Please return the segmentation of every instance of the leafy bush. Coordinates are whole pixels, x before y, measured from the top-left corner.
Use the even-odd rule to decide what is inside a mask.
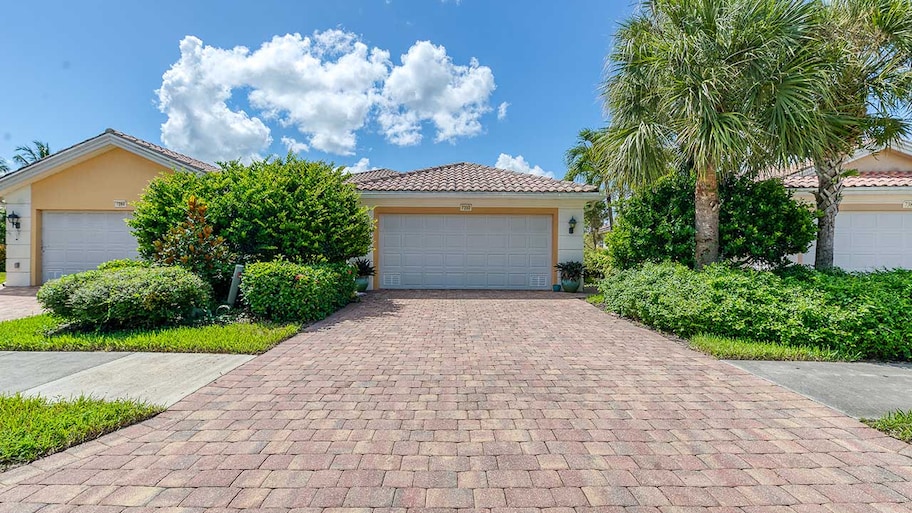
[[[778,268],[788,263],[787,256],[805,252],[816,236],[813,211],[791,198],[792,194],[776,179],[757,181],[744,177],[727,179],[720,184],[720,228],[721,258],[741,264],[759,264]],[[613,230],[606,237],[611,265],[628,269],[644,262],[676,261],[693,268],[694,262],[695,234],[694,177],[679,173],[664,178],[651,188],[638,193],[623,203]]]
[[[283,261],[253,263],[246,267],[242,276],[241,288],[245,301],[253,313],[259,317],[276,321],[316,321],[324,318],[345,305],[350,301],[355,291],[356,269],[348,264],[328,264],[306,265]]]
[[[323,162],[308,162],[290,154],[284,159],[271,159],[246,165],[234,162],[223,165],[222,171],[200,175],[186,172],[178,172],[154,179],[136,206],[133,217],[129,222],[138,241],[140,254],[149,259],[155,254],[154,241],[163,239],[170,230],[187,219],[187,200],[193,195],[208,205],[207,218],[214,228],[214,234],[225,238],[231,251],[247,261],[267,261],[280,257],[304,263],[340,262],[366,254],[370,250],[372,223],[367,208],[361,206],[355,185],[346,181],[342,169]]]
[[[209,306],[210,290],[207,284],[191,272],[177,267],[129,267],[104,271],[95,270],[65,276],[47,283],[38,291],[37,297],[42,306],[54,314],[67,320],[95,328],[157,327],[162,325],[177,324],[193,318],[201,311]]]
[[[0,244],[0,272],[5,272],[6,270],[6,247],[4,244]]]
[[[585,271],[583,263],[578,261],[565,261],[554,266],[558,272],[561,280],[578,281],[581,279]]]
[[[220,295],[227,290],[233,266],[233,257],[224,238],[214,234],[214,228],[207,221],[207,205],[193,195],[187,200],[187,211],[185,220],[176,226],[172,227],[162,239],[153,242],[155,252],[152,259],[157,263],[166,266],[178,266],[190,270],[208,282]]]
[[[584,248],[584,258],[585,278],[587,282],[595,282],[604,278],[610,267],[609,254],[607,248],[594,248],[587,244]]]
[[[686,337],[703,334],[770,342],[793,346],[807,345],[836,350],[849,357],[910,360],[912,356],[912,271],[898,270],[863,274],[823,273],[810,270],[792,270],[779,274],[767,271],[736,269],[721,265],[708,266],[703,272],[697,272],[679,264],[647,264],[637,270],[613,270],[600,285],[604,303],[609,310],[642,322],[654,328]]]
[[[116,259],[101,263],[97,266],[97,270],[102,271],[114,270],[128,268],[140,268],[151,267],[151,264],[145,261],[129,259]]]

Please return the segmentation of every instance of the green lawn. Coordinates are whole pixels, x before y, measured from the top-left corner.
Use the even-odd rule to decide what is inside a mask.
[[[163,408],[126,400],[105,401],[81,397],[77,399],[53,402],[43,398],[28,398],[17,395],[13,396],[0,396],[0,469],[14,465],[26,463],[86,441],[150,417],[160,412]]]
[[[838,351],[809,346],[789,346],[771,343],[734,339],[709,335],[697,335],[689,342],[692,348],[720,359],[745,360],[829,361],[853,361],[859,358],[842,354]]]
[[[863,422],[874,428],[879,430],[892,437],[903,441],[912,443],[912,410],[906,411],[898,410],[887,414],[880,418],[875,420],[869,419],[862,419]]]
[[[162,328],[153,330],[135,330],[104,332],[82,332],[58,329],[63,322],[49,315],[38,315],[22,319],[0,322],[0,350],[69,351],[131,351],[257,354],[262,353],[298,332],[301,327],[297,324],[236,323]]]
[[[0,284],[4,284],[6,280],[6,272],[0,272]]]

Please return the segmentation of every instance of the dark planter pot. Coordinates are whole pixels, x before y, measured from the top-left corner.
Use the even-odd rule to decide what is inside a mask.
[[[575,293],[579,288],[580,284],[580,280],[565,280],[561,279],[561,285],[564,291],[570,293]]]
[[[561,285],[557,284],[554,284],[552,288],[553,292],[560,292],[561,290]]]
[[[362,277],[357,277],[355,281],[356,283],[356,290],[359,292],[364,292],[368,289],[370,277],[366,276]]]

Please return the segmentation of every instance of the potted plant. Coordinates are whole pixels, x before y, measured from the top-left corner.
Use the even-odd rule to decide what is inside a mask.
[[[567,261],[557,264],[555,267],[559,272],[561,280],[561,285],[564,291],[572,293],[577,291],[579,289],[584,271],[584,266],[582,262],[576,261]]]
[[[375,268],[368,259],[360,258],[353,261],[353,264],[357,270],[356,287],[358,292],[365,292],[368,287],[370,277],[375,274]]]

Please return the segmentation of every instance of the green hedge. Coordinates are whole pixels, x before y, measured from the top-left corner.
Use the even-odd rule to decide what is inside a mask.
[[[204,281],[189,271],[175,267],[126,267],[107,270],[95,270],[65,276],[47,283],[38,291],[37,297],[42,306],[54,314],[67,320],[98,328],[117,328],[152,327],[181,323],[193,318],[208,307],[211,299],[210,288]]]
[[[802,268],[778,273],[730,268],[723,265],[712,265],[699,273],[679,264],[649,264],[637,269],[612,271],[599,286],[608,310],[644,323],[654,328],[688,338],[701,333],[797,346],[808,345],[837,350],[847,355],[881,359],[912,360],[912,271],[899,270],[870,273],[818,272]]]
[[[354,268],[347,264],[329,264],[307,265],[297,264],[285,261],[274,261],[250,264],[246,267],[242,277],[241,289],[246,303],[255,316],[275,321],[300,321],[309,322],[323,319],[348,303],[354,295],[356,272]]]

